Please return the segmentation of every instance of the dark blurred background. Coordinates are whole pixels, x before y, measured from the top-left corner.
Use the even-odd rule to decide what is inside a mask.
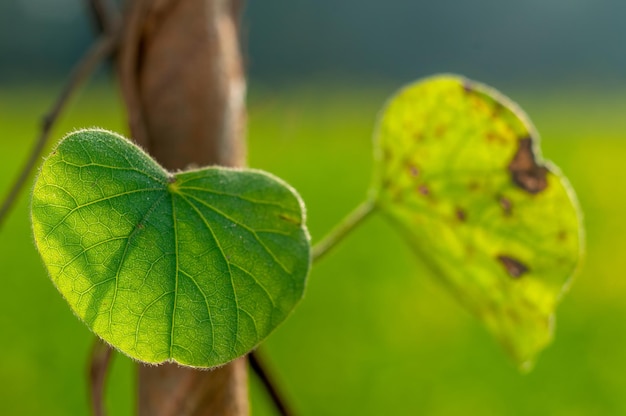
[[[325,77],[372,80],[377,79],[409,79],[435,72],[454,72],[502,83],[559,83],[608,84],[623,80],[626,73],[626,55],[623,44],[626,34],[626,2],[619,0],[537,0],[515,1],[481,0],[446,0],[434,1],[392,0],[384,2],[373,0],[267,0],[248,2],[244,25],[249,72],[254,82],[275,83]],[[92,32],[81,0],[3,0],[0,4],[0,81],[35,77],[62,77],[89,43]]]

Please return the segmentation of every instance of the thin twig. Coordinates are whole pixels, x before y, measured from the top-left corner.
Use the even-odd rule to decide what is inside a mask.
[[[87,6],[90,10],[95,22],[98,32],[99,33],[110,34],[117,33],[121,19],[120,13],[116,5],[110,0],[86,0]]]
[[[339,225],[335,228],[319,242],[312,247],[312,261],[314,262],[318,261],[321,257],[329,252],[333,248],[345,237],[375,210],[376,206],[374,200],[368,199],[360,205],[344,218]]]
[[[95,69],[99,63],[113,52],[117,46],[117,41],[118,37],[113,35],[106,35],[97,39],[74,68],[68,81],[50,110],[43,118],[40,134],[25,164],[19,174],[16,178],[10,190],[4,200],[0,209],[0,229],[7,216],[24,186],[31,172],[39,160],[49,138],[51,130],[72,95],[85,80]]]
[[[277,385],[269,372],[267,365],[261,357],[258,350],[248,353],[248,358],[251,368],[259,378],[267,392],[270,396],[274,405],[281,416],[293,416],[294,414],[289,407],[285,398],[278,389]]]
[[[94,416],[105,416],[104,397],[104,389],[106,378],[110,364],[113,355],[113,351],[111,347],[100,339],[96,337],[89,360],[89,379],[91,399],[92,411]]]

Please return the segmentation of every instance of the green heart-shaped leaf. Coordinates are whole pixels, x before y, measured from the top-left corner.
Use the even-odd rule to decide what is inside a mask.
[[[438,76],[408,86],[392,98],[382,115],[379,127],[376,152],[377,173],[374,187],[377,205],[396,223],[414,248],[462,302],[479,317],[519,363],[528,365],[534,357],[551,339],[555,306],[577,266],[581,250],[581,225],[575,197],[567,182],[554,166],[542,160],[537,145],[537,134],[523,113],[509,100],[487,87],[453,76]]]
[[[211,367],[225,363],[251,350],[284,320],[302,296],[309,267],[309,237],[304,224],[304,207],[296,192],[279,179],[261,171],[228,169],[216,167],[170,174],[137,147],[118,135],[102,130],[87,130],[69,134],[44,163],[35,184],[32,202],[32,220],[36,244],[53,281],[72,309],[96,334],[129,356],[148,363],[171,361],[194,367]]]

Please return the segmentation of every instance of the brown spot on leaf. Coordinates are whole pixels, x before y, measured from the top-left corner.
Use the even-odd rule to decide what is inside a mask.
[[[480,185],[478,182],[474,181],[470,181],[467,186],[469,191],[477,191],[480,189]]]
[[[503,196],[498,197],[498,202],[503,211],[505,216],[510,216],[512,212],[512,202],[507,198]]]
[[[430,195],[430,189],[424,184],[423,184],[418,187],[418,192],[423,195],[426,196]]]
[[[414,165],[410,165],[409,168],[409,169],[411,176],[416,177],[418,176],[420,172],[418,168]]]
[[[529,271],[529,268],[518,260],[506,255],[498,255],[497,259],[505,268],[507,272],[512,278],[517,279],[521,277],[524,274]]]
[[[492,143],[505,144],[508,142],[505,138],[498,134],[494,132],[489,132],[486,134],[486,138],[487,142]]]
[[[492,114],[492,117],[497,118],[501,115],[500,114],[504,107],[502,103],[498,101],[494,101],[494,106]]]
[[[474,92],[474,91],[473,87],[469,81],[465,80],[462,85],[464,92],[469,93]]]
[[[547,186],[547,177],[548,169],[544,166],[537,165],[532,147],[532,141],[530,137],[519,139],[519,146],[517,151],[509,165],[508,168],[511,173],[512,179],[515,184],[522,189],[532,194],[536,194],[544,190]]]
[[[467,214],[466,211],[459,207],[457,207],[455,213],[458,220],[462,222],[465,222],[467,218]]]
[[[560,230],[557,235],[557,239],[560,241],[564,241],[567,240],[568,233],[564,230]]]

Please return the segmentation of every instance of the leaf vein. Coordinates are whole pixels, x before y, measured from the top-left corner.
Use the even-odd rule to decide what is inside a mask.
[[[215,330],[213,322],[213,318],[210,306],[207,295],[204,292],[201,287],[195,279],[191,274],[184,271],[184,270],[180,269],[180,273],[184,275],[190,279],[196,287],[203,297],[206,306],[209,319],[209,324],[211,328],[211,352],[213,352],[215,345],[215,336],[214,332]]]
[[[192,195],[186,194],[191,198],[192,198],[209,209],[213,211],[224,218],[233,223],[240,226],[248,231],[253,235],[255,239],[263,248],[270,256],[276,264],[280,266],[286,273],[290,275],[291,273],[280,261],[276,256],[259,237],[256,231],[244,224],[236,220],[210,204]]]
[[[105,197],[85,203],[86,204],[78,205],[73,208],[55,225],[53,227],[44,237],[46,239],[61,225],[62,225],[69,216],[75,212],[79,210],[88,206],[113,199],[119,197],[141,192],[150,192],[159,191],[163,192],[164,190],[160,188],[143,188],[145,189],[140,189],[116,194]],[[159,201],[162,197],[158,199]]]
[[[184,201],[189,205],[200,218],[212,236],[221,253],[222,257],[226,264],[228,269],[230,283],[236,307],[235,341],[233,344],[233,349],[238,338],[239,330],[239,305],[232,274],[231,265],[226,255],[222,246],[208,221],[195,205],[190,202],[183,194],[179,194]]]
[[[274,300],[265,286],[260,282],[256,276],[255,276],[250,272],[237,264],[231,262],[232,266],[233,266],[240,270],[247,275],[251,277],[254,281],[263,291],[270,301],[274,309],[275,307],[276,309],[276,305]]]
[[[174,334],[175,324],[175,320],[177,304],[178,293],[179,273],[179,252],[178,229],[176,218],[176,208],[175,199],[172,195],[171,199],[172,209],[172,215],[174,235],[175,261],[175,274],[174,297],[174,301],[172,311],[172,315],[170,333],[170,349],[169,354],[170,358],[173,358]]]
[[[108,313],[109,315],[109,330],[111,330],[112,324],[113,307],[114,307],[119,289],[119,280],[122,269],[123,264],[127,257],[130,245],[133,238],[143,230],[136,226],[128,236],[124,249],[122,256],[119,261],[118,269],[117,269],[115,277],[115,283],[113,296]],[[160,202],[164,198],[166,194],[164,193],[161,197],[156,200],[153,204],[146,212],[140,221],[140,223],[145,222],[146,220],[154,210],[154,209]]]
[[[179,186],[178,190],[190,190],[212,194],[216,195],[229,197],[238,199],[242,200],[256,204],[269,205],[277,207],[293,213],[298,213],[298,211],[274,201],[258,200],[253,198],[247,197],[240,195],[217,191],[198,187],[186,186]]]

